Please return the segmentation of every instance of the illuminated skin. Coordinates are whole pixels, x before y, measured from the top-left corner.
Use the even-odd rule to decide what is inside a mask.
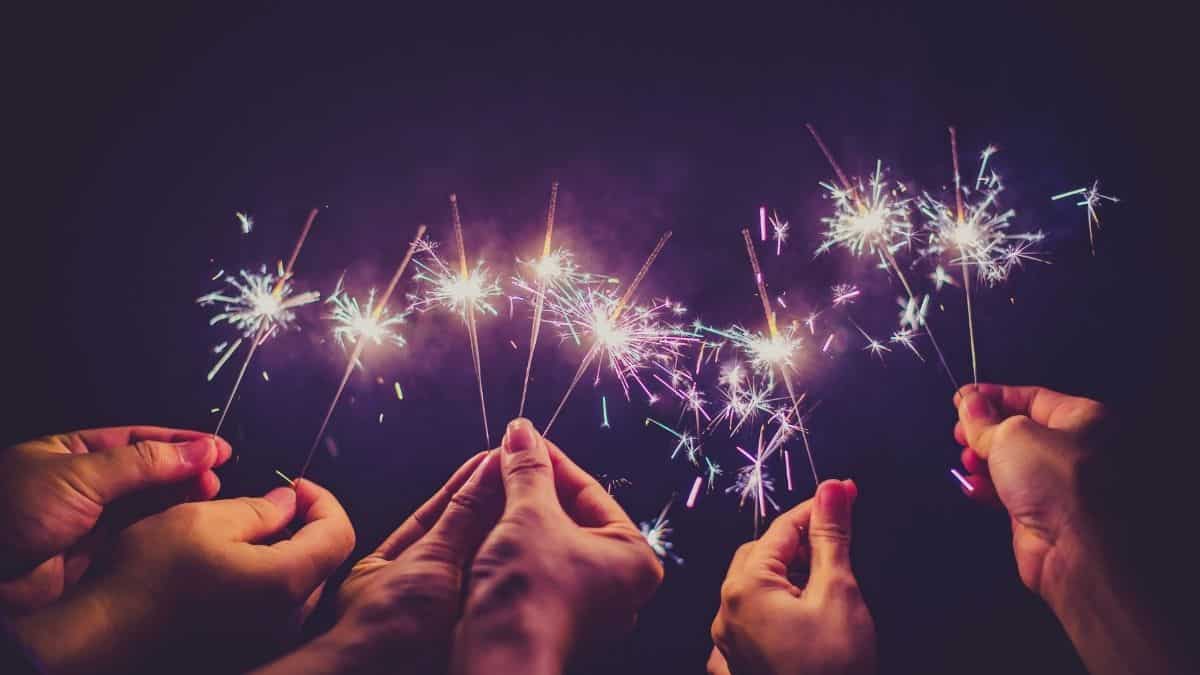
[[[815,497],[779,516],[759,540],[742,545],[734,555],[721,588],[721,605],[710,630],[715,645],[706,668],[712,675],[777,675],[819,673],[829,675],[857,675],[875,672],[875,633],[873,621],[859,590],[850,562],[851,510],[858,490],[851,481],[826,481],[819,486]],[[788,572],[806,570],[805,581],[799,585]]]
[[[1021,582],[1042,598],[1058,618],[1091,674],[1193,672],[1170,658],[1185,654],[1172,654],[1165,638],[1173,632],[1128,582],[1128,571],[1119,567],[1104,534],[1107,525],[1091,500],[1112,498],[1112,488],[1106,485],[1102,494],[1093,480],[1106,452],[1124,449],[1102,446],[1109,436],[1103,423],[1109,413],[1100,402],[1043,388],[982,383],[964,387],[953,397],[959,420],[954,429],[954,439],[963,446],[962,459],[966,472],[964,491],[973,500],[1003,507],[1010,517],[1013,552]]]
[[[110,564],[89,574],[88,582],[62,600],[15,622],[15,632],[50,672],[66,674],[104,672],[170,672],[187,663],[187,669],[199,672],[238,672],[296,641],[302,623],[316,606],[326,579],[345,559],[354,546],[354,532],[346,514],[331,493],[309,481],[296,481],[295,485],[277,488],[263,496],[178,504],[122,529],[111,549]]]
[[[126,510],[149,507],[157,498],[164,507],[178,502],[211,499],[219,491],[220,481],[213,470],[228,460],[233,452],[228,442],[205,432],[142,426],[86,430],[46,436],[0,450],[0,608],[7,613],[24,614],[58,600],[89,568],[93,550],[111,545],[112,532],[93,531],[102,515],[116,506],[109,519],[120,519],[121,505]]]

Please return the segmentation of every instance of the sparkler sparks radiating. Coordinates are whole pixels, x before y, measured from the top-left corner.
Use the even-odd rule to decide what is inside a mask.
[[[871,192],[865,195],[860,181],[857,186],[850,181],[812,124],[808,123],[806,127],[838,178],[840,190],[829,190],[835,201],[835,215],[825,221],[829,227],[825,240],[817,250],[818,254],[837,244],[842,244],[855,255],[860,255],[865,250],[878,252],[886,268],[890,267],[900,281],[910,299],[916,296],[906,276],[896,260],[895,251],[911,242],[912,229],[907,201],[886,192],[881,173],[881,163],[877,161],[875,174],[870,182]],[[930,327],[926,327],[926,333],[953,388],[958,390],[958,384]]]
[[[1074,196],[1080,196],[1080,201],[1076,202],[1075,206],[1084,206],[1086,210],[1089,239],[1092,254],[1095,255],[1095,232],[1100,226],[1100,221],[1098,209],[1104,200],[1116,203],[1120,201],[1118,197],[1100,194],[1100,183],[1098,179],[1093,182],[1092,187],[1082,187],[1055,195],[1051,197],[1052,201]]]
[[[361,365],[360,359],[369,340],[378,345],[387,342],[401,348],[405,343],[404,337],[395,331],[395,327],[404,323],[409,311],[388,313],[387,304],[396,288],[421,241],[427,228],[421,225],[384,291],[375,305],[375,289],[371,289],[365,309],[360,306],[358,301],[342,290],[341,279],[328,302],[333,302],[335,309],[330,318],[336,323],[333,333],[335,339],[344,349],[349,341],[353,346],[338,386],[312,443],[299,477],[305,476],[334,411],[355,367]],[[399,384],[394,383],[398,398],[403,399]],[[382,424],[382,412],[379,419]]]
[[[214,437],[220,432],[252,359],[259,346],[272,335],[289,325],[294,318],[293,308],[319,300],[319,293],[309,292],[293,296],[290,282],[295,262],[319,210],[312,208],[285,266],[281,264],[276,277],[269,276],[264,267],[260,275],[242,272],[243,284],[226,276],[227,281],[239,291],[238,296],[228,296],[216,291],[196,300],[202,306],[221,303],[222,311],[210,320],[210,325],[223,321],[235,326],[251,341],[245,358],[213,432]],[[210,374],[210,379],[230,355],[225,353]],[[242,340],[237,340],[231,350],[236,349]]]
[[[772,236],[776,243],[776,252],[777,256],[781,254],[782,245],[787,239],[789,227],[789,222],[781,220],[777,213],[773,213],[769,221],[772,227]]]
[[[426,260],[413,260],[419,269],[416,278],[429,284],[430,288],[423,296],[415,297],[411,307],[422,312],[433,306],[441,306],[462,316],[467,329],[473,367],[477,383],[482,419],[487,447],[491,447],[481,364],[476,314],[480,312],[496,315],[497,311],[488,299],[502,294],[499,284],[489,277],[486,265],[481,259],[473,270],[469,268],[465,247],[462,224],[456,195],[450,194],[451,215],[459,264],[457,273],[436,253],[436,245],[424,239],[418,246],[418,251],[426,256]]]
[[[630,379],[639,385],[647,395],[651,395],[638,373],[650,358],[662,355],[678,355],[679,347],[695,339],[679,329],[666,326],[659,320],[660,313],[675,306],[667,300],[655,301],[647,307],[632,306],[631,301],[650,268],[672,235],[669,230],[662,235],[636,275],[618,300],[610,293],[593,289],[570,295],[556,295],[555,324],[577,336],[581,333],[591,338],[591,343],[561,400],[542,433],[546,436],[578,383],[593,361],[607,362],[621,384],[628,399]]]
[[[961,264],[967,314],[973,381],[978,384],[978,369],[970,278],[973,265],[979,278],[991,285],[1004,281],[1013,269],[1027,260],[1042,261],[1030,250],[1033,244],[1043,239],[1041,232],[1009,234],[1010,219],[1016,214],[1012,209],[1001,210],[996,199],[1004,188],[999,175],[986,170],[986,164],[995,150],[991,145],[981,153],[981,163],[973,192],[979,199],[967,203],[972,191],[962,186],[959,165],[956,129],[949,127],[954,183],[954,207],[949,206],[924,192],[919,200],[920,210],[928,217],[929,245],[926,253],[932,255],[951,252],[958,256],[951,261]]]
[[[684,563],[683,558],[673,552],[674,545],[669,539],[673,531],[667,518],[668,513],[674,499],[673,495],[654,521],[644,521],[639,524],[640,531],[653,551],[664,561],[669,559],[680,565]]]
[[[241,212],[236,212],[235,215],[239,222],[240,228],[243,234],[248,234],[252,231],[254,224],[254,220],[249,214]]]

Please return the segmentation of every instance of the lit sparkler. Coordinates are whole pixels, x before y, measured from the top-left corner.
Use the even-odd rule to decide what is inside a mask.
[[[485,263],[480,260],[472,270],[468,266],[461,220],[456,195],[450,194],[451,214],[459,265],[456,273],[436,252],[436,245],[426,240],[421,240],[417,250],[425,256],[425,260],[413,260],[418,268],[417,279],[428,283],[430,287],[425,295],[414,299],[412,308],[422,312],[433,306],[441,306],[462,316],[467,329],[473,367],[477,382],[481,413],[487,447],[491,446],[484,391],[476,315],[481,312],[494,315],[498,313],[489,299],[502,294],[499,284],[490,278]]]
[[[1089,238],[1092,254],[1095,255],[1095,242],[1094,233],[1100,226],[1100,218],[1097,210],[1104,200],[1115,203],[1120,201],[1118,197],[1100,194],[1100,180],[1095,180],[1091,187],[1082,187],[1055,195],[1050,198],[1054,201],[1075,196],[1080,197],[1080,201],[1076,202],[1075,206],[1084,206],[1086,210]]]
[[[544,309],[546,286],[548,282],[561,274],[563,270],[561,258],[552,256],[551,248],[558,190],[558,182],[552,182],[546,221],[546,228],[541,257],[534,266],[537,276],[537,290],[534,301],[534,312],[532,322],[528,358],[524,376],[518,416],[523,416],[532,365]]]
[[[657,257],[671,236],[670,230],[662,235],[636,275],[619,299],[611,293],[593,289],[567,297],[557,296],[562,302],[556,303],[554,323],[575,335],[582,333],[591,339],[591,344],[554,413],[543,431],[543,437],[547,434],[583,375],[593,362],[597,361],[597,382],[601,363],[607,362],[621,384],[628,399],[631,379],[641,387],[647,396],[651,395],[639,373],[649,359],[663,355],[678,355],[681,346],[695,340],[682,330],[664,325],[658,317],[665,310],[672,310],[675,305],[666,300],[656,301],[646,307],[630,305],[634,295]]]
[[[868,184],[869,190],[864,189],[860,181],[856,184],[850,181],[812,124],[806,124],[811,135],[837,176],[838,185],[832,189],[829,184],[824,184],[835,202],[835,214],[825,220],[828,228],[824,241],[817,250],[818,254],[840,244],[855,255],[860,255],[865,251],[877,253],[883,262],[899,279],[909,298],[917,297],[896,259],[894,252],[911,243],[912,226],[908,201],[888,189],[882,177],[881,163],[877,161],[875,174]],[[940,364],[956,391],[958,383],[947,363],[931,328],[926,326],[926,332],[938,356]]]
[[[1015,210],[999,208],[997,198],[1004,188],[999,175],[987,169],[987,162],[996,149],[991,145],[980,154],[981,165],[976,179],[974,193],[978,198],[970,203],[965,200],[973,194],[971,190],[962,186],[959,168],[956,129],[949,127],[954,183],[954,207],[944,203],[925,193],[920,200],[920,210],[928,217],[929,245],[926,253],[932,255],[948,252],[958,255],[951,261],[961,264],[967,313],[973,380],[978,384],[978,369],[970,278],[972,265],[981,280],[993,285],[1005,280],[1013,269],[1028,260],[1041,261],[1031,250],[1032,245],[1044,238],[1040,232],[1013,234],[1008,231]]]
[[[408,310],[398,313],[388,313],[387,304],[424,236],[426,227],[421,225],[383,293],[375,304],[375,289],[371,289],[365,307],[343,290],[341,279],[329,301],[336,307],[330,317],[336,324],[333,330],[334,339],[344,348],[351,342],[353,346],[338,386],[313,441],[299,476],[304,478],[354,368],[361,365],[360,357],[369,341],[379,345],[389,343],[401,348],[405,343],[403,336],[396,332],[396,327],[404,323],[408,314]],[[398,383],[394,383],[398,398],[403,399]]]
[[[264,268],[260,274],[241,272],[242,283],[226,275],[226,281],[238,291],[238,295],[227,295],[218,291],[201,297],[196,301],[202,306],[220,304],[223,310],[210,320],[210,325],[222,322],[229,323],[242,332],[243,337],[250,340],[248,351],[213,432],[214,436],[219,433],[251,361],[259,346],[278,331],[288,327],[294,319],[294,308],[319,300],[319,293],[308,292],[293,296],[290,282],[294,265],[318,212],[314,207],[307,218],[286,265],[280,265],[277,276],[270,276]],[[237,339],[209,374],[210,380],[243,340]]]

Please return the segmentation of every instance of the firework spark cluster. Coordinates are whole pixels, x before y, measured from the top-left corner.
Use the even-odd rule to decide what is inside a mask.
[[[972,376],[978,379],[972,279],[984,288],[1001,285],[1028,262],[1045,262],[1046,236],[1005,203],[1004,183],[994,164],[995,146],[983,148],[972,180],[964,183],[959,173],[957,137],[951,129],[948,189],[917,189],[879,159],[862,178],[848,176],[813,127],[808,128],[835,176],[814,186],[828,199],[828,212],[809,218],[820,234],[814,244],[790,255],[799,235],[789,220],[764,205],[757,208],[757,223],[741,230],[749,264],[742,285],[746,299],[735,323],[708,323],[679,302],[669,274],[654,265],[672,235],[665,232],[630,280],[588,268],[586,254],[554,243],[558,183],[552,184],[543,235],[535,256],[514,256],[514,273],[503,279],[481,258],[469,258],[457,199],[451,196],[452,255],[419,229],[385,291],[352,292],[341,278],[326,300],[329,337],[347,354],[345,371],[300,474],[306,472],[353,370],[367,370],[363,354],[371,348],[409,349],[406,334],[430,312],[440,312],[462,322],[476,380],[484,438],[491,447],[481,342],[507,300],[507,320],[530,323],[528,346],[507,340],[526,365],[518,414],[527,411],[536,355],[544,353],[538,369],[573,364],[574,374],[543,427],[547,435],[585,380],[592,387],[601,430],[619,425],[612,404],[649,410],[639,415],[661,459],[687,468],[679,489],[686,510],[722,495],[752,512],[756,532],[782,501],[781,491],[808,493],[820,478],[821,448],[810,427],[817,408],[809,391],[810,377],[838,359],[861,358],[883,361],[904,356],[937,365],[956,387],[958,379],[933,331],[970,346]],[[207,377],[212,381],[244,342],[249,347],[220,417],[223,423],[256,349],[275,336],[305,324],[298,311],[321,299],[316,290],[299,291],[292,267],[316,214],[313,210],[287,263],[214,276],[224,287],[199,297],[198,304],[215,310],[209,324],[229,327],[231,334],[213,350],[217,360]],[[757,248],[772,252],[771,273],[787,279],[814,256],[841,255],[872,261],[857,278],[832,285],[820,303],[807,307],[771,290]],[[1084,207],[1093,252],[1100,204],[1118,202],[1095,183],[1053,196],[1054,201],[1071,198]],[[663,559],[683,563],[670,539],[670,499],[655,519],[640,524],[648,543]],[[930,311],[960,292],[968,326],[948,324]],[[892,297],[872,298],[870,277],[893,284]],[[244,235],[261,229],[247,213],[236,214]],[[405,401],[399,380],[393,382],[396,400]],[[614,478],[608,485],[630,485],[625,478]]]

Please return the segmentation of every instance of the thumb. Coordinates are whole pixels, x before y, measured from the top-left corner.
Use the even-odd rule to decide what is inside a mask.
[[[501,472],[507,504],[516,505],[521,503],[542,505],[558,503],[554,485],[554,479],[548,449],[543,439],[534,429],[529,420],[518,418],[509,423],[502,443],[501,458]]]
[[[78,480],[76,486],[99,505],[106,505],[123,496],[153,486],[174,483],[199,475],[213,467],[219,458],[215,440],[208,436],[179,443],[146,440],[102,451],[72,455],[67,464]]]
[[[847,582],[854,583],[850,560],[852,508],[857,495],[857,488],[852,481],[828,480],[819,485],[809,525],[809,540],[811,551],[810,576],[808,586],[818,593],[823,593],[832,585]]]
[[[282,486],[272,490],[262,497],[244,497],[197,504],[197,508],[203,509],[219,523],[224,535],[238,542],[261,543],[281,532],[296,515],[297,503],[297,492],[292,487]]]

